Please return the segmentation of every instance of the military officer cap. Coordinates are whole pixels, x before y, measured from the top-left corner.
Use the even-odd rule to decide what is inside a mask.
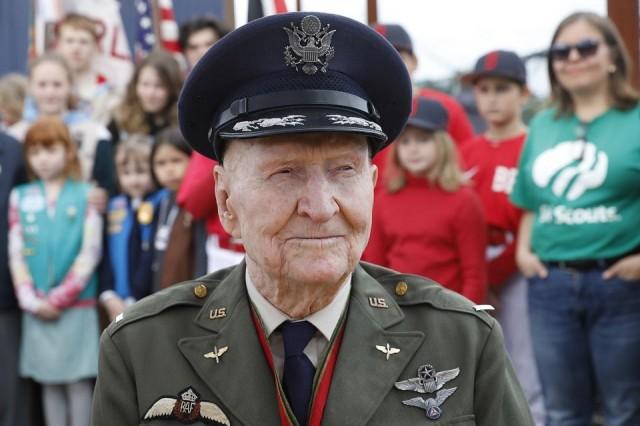
[[[196,151],[210,158],[221,160],[224,140],[252,138],[295,133],[324,132],[361,134],[367,136],[374,154],[390,143],[403,129],[411,108],[411,84],[406,68],[398,54],[384,38],[367,26],[343,16],[321,13],[294,12],[266,17],[251,22],[225,36],[205,54],[191,72],[184,86],[178,103],[180,127],[185,138]]]
[[[446,130],[448,125],[448,113],[444,107],[439,101],[422,97],[416,97],[414,100],[412,110],[407,125],[413,126],[425,130],[431,131]]]

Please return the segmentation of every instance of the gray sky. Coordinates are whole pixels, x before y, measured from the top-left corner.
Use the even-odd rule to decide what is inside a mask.
[[[560,20],[574,11],[585,10],[606,14],[606,0],[378,0],[378,16],[380,22],[402,24],[411,34],[419,64],[416,76],[417,80],[447,78],[456,72],[468,70],[479,56],[494,49],[507,49],[525,55],[548,47],[552,33]],[[302,0],[302,9],[342,14],[362,22],[366,22],[366,0]],[[543,64],[537,63],[529,68],[531,86],[536,93],[543,94],[547,91],[546,77]],[[246,0],[236,1],[236,17],[246,19]],[[295,10],[295,0],[286,0],[289,10]]]

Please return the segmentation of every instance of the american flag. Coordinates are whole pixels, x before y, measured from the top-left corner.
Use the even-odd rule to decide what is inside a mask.
[[[178,44],[179,29],[174,17],[173,4],[173,0],[158,0],[158,9],[159,33],[164,49],[172,53],[176,54],[180,52],[179,42]]]
[[[137,12],[137,30],[134,50],[137,61],[138,60],[144,57],[154,48],[156,40],[153,25],[153,12],[151,0],[135,0],[135,5]]]
[[[249,0],[248,7],[248,22],[259,18],[277,13],[287,13],[287,8],[285,0]]]

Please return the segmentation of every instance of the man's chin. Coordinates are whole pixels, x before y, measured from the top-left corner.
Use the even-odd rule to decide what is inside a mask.
[[[324,285],[337,283],[338,281],[343,280],[345,276],[352,272],[353,266],[347,264],[346,259],[341,259],[337,261],[334,259],[331,261],[320,258],[311,258],[305,261],[298,261],[288,267],[288,279],[308,285]]]

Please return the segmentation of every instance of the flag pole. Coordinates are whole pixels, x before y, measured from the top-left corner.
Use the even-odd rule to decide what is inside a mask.
[[[378,21],[377,0],[367,0],[367,23],[370,25],[377,23]]]
[[[222,21],[226,24],[227,28],[236,28],[234,2],[234,0],[225,0],[224,20]]]
[[[640,13],[639,0],[619,1],[607,0],[607,11],[609,17],[617,27],[628,49],[633,68],[631,78],[633,86],[640,90]]]
[[[160,27],[160,16],[158,4],[158,0],[150,0],[152,23],[153,32],[155,39],[153,50],[160,48],[163,49],[163,46]]]

